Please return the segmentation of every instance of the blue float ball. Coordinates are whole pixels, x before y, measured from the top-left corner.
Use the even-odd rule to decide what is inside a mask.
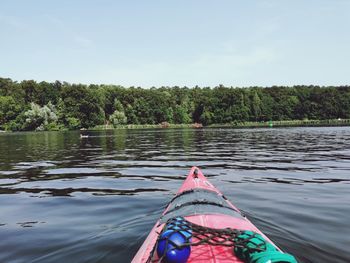
[[[169,241],[167,245],[167,239],[170,240],[179,246],[185,243],[186,243],[186,238],[185,240],[184,236],[177,232],[175,232],[171,230],[166,230],[161,236],[160,240],[158,243],[157,247],[157,251],[158,257],[162,257],[165,252],[165,255],[162,262],[167,263],[186,263],[188,258],[189,258],[191,250],[190,246],[186,246],[180,249],[179,249],[174,246]]]

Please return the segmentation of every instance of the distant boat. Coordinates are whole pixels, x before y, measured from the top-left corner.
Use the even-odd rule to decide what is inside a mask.
[[[90,135],[86,135],[80,134],[80,138],[88,138],[89,136]]]

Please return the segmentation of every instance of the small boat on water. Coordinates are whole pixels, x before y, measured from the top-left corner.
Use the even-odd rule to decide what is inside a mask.
[[[88,138],[89,136],[90,135],[86,135],[80,134],[80,138],[82,139],[83,138]]]
[[[243,263],[297,263],[296,259],[292,255],[285,253],[279,248],[241,213],[221,192],[212,185],[197,167],[192,167],[191,171],[175,196],[169,203],[165,210],[134,257],[131,263],[151,263],[155,262],[162,263]]]

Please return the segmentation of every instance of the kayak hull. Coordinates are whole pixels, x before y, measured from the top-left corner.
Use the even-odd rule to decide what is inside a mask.
[[[214,193],[223,198],[225,207],[229,207],[232,211],[237,213],[237,216],[226,214],[222,214],[214,211],[207,211],[203,213],[188,214],[183,216],[189,222],[202,226],[215,229],[219,229],[228,228],[242,230],[250,230],[260,234],[268,241],[274,245],[264,234],[245,217],[241,213],[233,204],[224,197],[220,191],[211,184],[197,167],[192,167],[189,174],[179,190],[176,196],[180,196],[193,191],[206,191],[209,193]],[[192,247],[190,256],[187,262],[192,263],[216,263],[243,262],[235,256],[232,247],[205,245],[201,245]],[[147,262],[152,251],[156,244],[159,234],[162,230],[165,224],[161,219],[158,220],[132,261],[132,263],[140,263]],[[164,216],[173,208],[172,203],[177,201],[173,199],[165,210],[162,216]]]

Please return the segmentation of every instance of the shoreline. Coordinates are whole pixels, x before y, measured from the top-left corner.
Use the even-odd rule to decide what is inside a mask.
[[[253,122],[248,122],[232,124],[213,124],[206,127],[213,127],[221,128],[225,127],[232,128],[266,128],[271,127],[269,128],[278,127],[322,127],[345,126],[350,126],[350,119],[340,119],[342,120],[334,119],[331,119],[327,120],[293,120],[275,121]]]
[[[137,124],[119,125],[115,127],[112,125],[98,125],[94,127],[86,129],[80,129],[81,132],[86,131],[110,130],[133,129],[181,129],[185,128],[188,129],[211,128],[234,128],[238,129],[245,128],[268,128],[291,127],[339,127],[343,126],[344,127],[350,126],[350,119],[330,119],[328,120],[290,120],[278,121],[246,122],[242,122],[222,124],[213,124],[206,126],[197,123],[185,124],[171,124],[167,123],[166,126],[164,123],[160,124]],[[13,132],[11,131],[0,130],[0,134],[11,133]],[[53,131],[68,131],[68,129],[61,129],[59,130],[50,130]],[[16,131],[19,132],[35,132],[34,131]],[[74,131],[78,131],[78,129]]]
[[[253,122],[232,123],[222,124],[212,124],[207,126],[203,126],[196,124],[169,124],[165,127],[161,124],[137,124],[121,125],[114,127],[111,125],[99,125],[87,130],[103,130],[126,129],[153,129],[162,128],[166,129],[168,128],[172,129],[183,128],[257,128],[290,127],[321,127],[344,126],[350,126],[350,119],[330,119],[328,120],[293,120],[275,121]]]

